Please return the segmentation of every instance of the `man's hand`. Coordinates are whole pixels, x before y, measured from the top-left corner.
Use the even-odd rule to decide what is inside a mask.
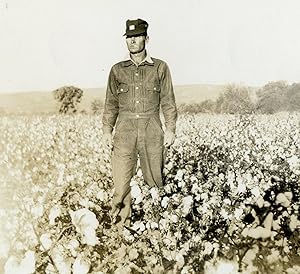
[[[103,136],[102,141],[104,146],[108,148],[112,148],[112,134],[110,133],[104,133]]]
[[[165,131],[164,140],[164,146],[168,148],[174,143],[175,139],[175,135],[172,131],[168,130]]]

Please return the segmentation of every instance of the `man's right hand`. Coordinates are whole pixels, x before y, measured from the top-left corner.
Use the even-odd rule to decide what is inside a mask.
[[[103,136],[102,141],[104,146],[108,148],[112,148],[112,134],[110,133],[104,133]]]

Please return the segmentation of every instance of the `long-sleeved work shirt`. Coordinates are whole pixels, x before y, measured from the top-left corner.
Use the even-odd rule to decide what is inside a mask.
[[[103,133],[111,133],[114,127],[119,114],[126,113],[130,113],[132,117],[138,118],[148,114],[159,113],[160,107],[164,116],[166,129],[175,133],[177,116],[177,111],[172,81],[169,69],[167,65],[164,61],[154,58],[147,57],[140,65],[136,65],[131,59],[117,63],[111,69],[108,81],[104,111],[103,116]]]

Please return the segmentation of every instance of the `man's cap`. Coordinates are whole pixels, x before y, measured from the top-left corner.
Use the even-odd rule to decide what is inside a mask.
[[[126,31],[124,35],[125,36],[134,36],[143,35],[141,34],[147,35],[147,32],[148,24],[145,20],[141,19],[138,19],[134,20],[127,20],[126,23]]]

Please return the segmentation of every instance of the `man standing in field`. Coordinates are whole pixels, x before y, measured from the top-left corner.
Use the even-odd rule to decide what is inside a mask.
[[[113,149],[112,158],[112,166],[115,191],[112,206],[112,213],[119,227],[130,224],[131,208],[130,181],[136,171],[137,158],[139,155],[142,172],[145,182],[152,187],[163,187],[162,177],[164,149],[169,147],[173,144],[175,137],[175,129],[177,117],[177,112],[171,77],[168,66],[164,61],[150,57],[146,50],[146,45],[149,39],[147,33],[148,23],[141,19],[126,21],[126,41],[129,52],[129,56],[127,60],[119,62],[112,67],[109,76],[106,94],[105,106],[103,116],[103,143]],[[165,120],[165,131],[163,131],[159,113],[161,107]],[[115,132],[112,145],[112,133],[114,128]]]

